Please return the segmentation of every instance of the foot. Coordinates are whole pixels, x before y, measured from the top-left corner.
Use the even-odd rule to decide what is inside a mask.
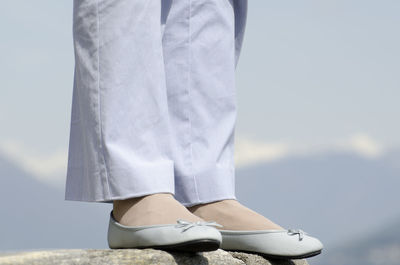
[[[171,193],[158,193],[140,197],[127,199],[125,200],[113,200],[113,215],[117,222],[123,225],[130,226],[156,225],[163,224],[174,224],[179,218],[191,222],[204,221],[203,219],[193,214],[184,206],[175,199]]]
[[[237,200],[230,199],[228,200],[223,200],[210,203],[197,205],[190,207],[188,207],[189,211],[207,221],[215,221],[224,226],[218,229],[225,230],[261,230],[276,229],[280,230],[285,229],[270,220],[254,211],[240,204]]]

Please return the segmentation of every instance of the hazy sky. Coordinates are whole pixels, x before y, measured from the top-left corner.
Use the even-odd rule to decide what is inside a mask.
[[[400,74],[400,1],[378,0],[349,0],[263,1],[250,0],[247,27],[242,51],[237,70],[237,86],[239,109],[236,135],[237,143],[257,143],[239,146],[254,148],[264,146],[259,155],[265,157],[283,154],[292,147],[300,146],[305,149],[320,145],[327,146],[353,145],[373,154],[380,150],[400,147]],[[62,168],[66,163],[72,93],[73,63],[72,28],[72,0],[66,1],[44,0],[40,1],[14,0],[3,3],[0,12],[0,84],[1,88],[0,105],[0,150],[44,174]],[[257,152],[248,152],[250,156],[257,156]],[[44,166],[40,165],[39,161],[47,161]]]
[[[249,20],[243,54],[238,71],[238,85],[240,108],[240,115],[238,125],[239,132],[254,135],[262,139],[273,141],[283,139],[306,143],[334,141],[358,133],[364,133],[387,146],[400,145],[400,47],[400,1],[343,0],[341,1],[323,0],[325,1],[250,1]]]

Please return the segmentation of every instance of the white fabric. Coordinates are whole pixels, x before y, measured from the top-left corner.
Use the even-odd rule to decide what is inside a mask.
[[[237,64],[243,39],[247,12],[247,0],[74,0],[73,30],[75,57],[75,71],[71,115],[68,166],[66,179],[65,200],[108,202],[160,192],[174,193],[177,200],[187,206],[224,199],[235,198],[233,150],[236,113],[235,68]]]

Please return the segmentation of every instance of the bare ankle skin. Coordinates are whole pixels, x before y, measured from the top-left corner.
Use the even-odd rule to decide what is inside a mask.
[[[167,224],[175,223],[179,219],[187,220],[191,222],[198,221],[203,221],[201,218],[193,214],[185,207],[177,201],[171,193],[158,193],[122,200],[113,200],[113,214],[116,221],[123,225],[132,226]]]
[[[159,193],[155,194],[152,194],[139,197],[132,198],[121,200],[114,200],[113,203],[113,215],[115,219],[119,222],[121,219],[128,211],[130,209],[140,202],[141,201],[151,199],[157,197],[172,197],[172,194],[166,193]]]
[[[215,221],[220,224],[224,226],[221,230],[259,230],[276,229],[280,230],[284,228],[276,224],[267,218],[256,212],[248,208],[241,204],[237,200],[231,199],[216,201],[211,203],[201,204],[189,207],[188,208],[189,211],[207,221]]]

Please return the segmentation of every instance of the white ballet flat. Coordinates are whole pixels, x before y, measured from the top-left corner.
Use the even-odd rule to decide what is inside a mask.
[[[219,230],[222,235],[222,241],[221,248],[225,250],[248,252],[262,255],[270,258],[291,259],[298,259],[311,257],[320,254],[323,248],[323,244],[316,238],[307,235],[307,233],[299,229],[291,229],[287,230],[251,230],[247,231],[225,230]]]
[[[146,226],[126,226],[119,223],[115,220],[111,210],[108,232],[108,244],[111,249],[124,248],[151,248],[182,251],[195,252],[212,251],[217,250],[220,246],[222,239],[220,232],[214,226],[222,226],[214,222],[190,222],[183,220],[177,220],[177,224],[148,225]]]

